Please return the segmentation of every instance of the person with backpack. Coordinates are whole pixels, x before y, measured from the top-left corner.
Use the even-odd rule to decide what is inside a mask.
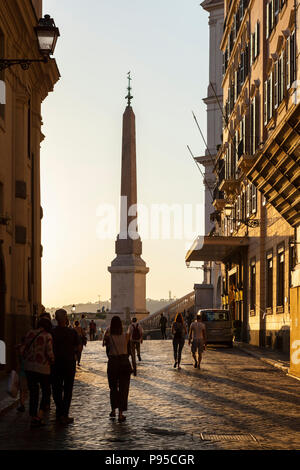
[[[142,345],[143,339],[143,330],[140,324],[138,323],[136,318],[133,318],[131,324],[128,329],[128,333],[130,336],[130,349],[132,360],[132,362],[133,372],[136,377],[136,369],[137,371],[136,362],[136,352],[138,357],[139,361],[141,361],[140,348],[141,343]]]
[[[173,344],[174,358],[175,362],[174,364],[174,368],[178,367],[179,370],[180,368],[181,356],[183,347],[185,342],[185,337],[187,334],[187,329],[184,322],[183,317],[181,313],[177,313],[175,320],[172,325],[172,329],[171,329],[173,336]]]

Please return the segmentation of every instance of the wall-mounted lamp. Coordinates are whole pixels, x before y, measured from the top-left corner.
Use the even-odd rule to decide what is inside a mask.
[[[30,68],[31,63],[38,62],[47,62],[49,58],[54,52],[57,40],[60,35],[59,30],[56,26],[53,19],[49,15],[45,15],[44,17],[39,20],[38,26],[35,27],[35,31],[37,39],[39,51],[42,57],[41,59],[0,59],[0,71],[1,71],[14,65],[20,65],[24,71]]]

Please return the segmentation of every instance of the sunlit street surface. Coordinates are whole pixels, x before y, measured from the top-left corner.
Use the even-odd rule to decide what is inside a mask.
[[[74,424],[64,428],[55,422],[55,408],[53,402],[46,427],[30,431],[28,413],[22,414],[13,409],[0,418],[0,448],[4,449],[87,450],[121,450],[182,449],[186,450],[225,449],[299,449],[300,439],[300,382],[287,376],[282,372],[236,349],[210,347],[205,353],[201,370],[194,369],[187,341],[183,351],[182,370],[173,369],[172,342],[168,341],[145,341],[142,346],[142,362],[138,364],[138,377],[132,376],[130,389],[127,421],[121,424],[110,419],[109,391],[106,372],[106,355],[100,341],[89,342],[83,354],[82,367],[77,372],[70,415],[75,419]]]

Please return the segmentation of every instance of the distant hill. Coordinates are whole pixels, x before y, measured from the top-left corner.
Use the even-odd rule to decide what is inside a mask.
[[[76,313],[96,313],[98,309],[102,310],[103,306],[105,310],[110,308],[110,301],[103,301],[105,302],[86,303],[82,303],[76,304]],[[146,299],[146,307],[150,314],[155,312],[159,310],[174,300],[174,299],[169,300],[163,299],[159,300],[151,299]],[[72,313],[72,304],[68,305],[57,307],[46,308],[46,311],[50,313],[54,317],[55,311],[59,308],[64,308],[68,313]]]

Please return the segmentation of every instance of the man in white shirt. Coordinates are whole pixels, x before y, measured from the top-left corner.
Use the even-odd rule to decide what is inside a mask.
[[[128,334],[130,334],[130,346],[132,361],[132,365],[135,377],[136,375],[136,351],[139,361],[141,361],[140,350],[140,345],[142,344],[143,340],[143,330],[140,324],[138,323],[136,318],[133,318],[131,324],[128,329]]]
[[[189,346],[192,342],[191,351],[195,362],[194,367],[200,369],[200,365],[202,358],[202,354],[206,346],[207,337],[206,336],[206,328],[205,324],[200,320],[202,320],[200,311],[197,314],[197,320],[192,323],[190,327],[189,334]],[[196,352],[198,352],[198,357],[197,359]]]

